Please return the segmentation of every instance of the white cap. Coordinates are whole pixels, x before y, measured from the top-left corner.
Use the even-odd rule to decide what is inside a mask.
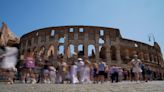
[[[134,57],[138,57],[138,55],[134,55]]]
[[[82,61],[82,58],[78,58],[79,61]]]

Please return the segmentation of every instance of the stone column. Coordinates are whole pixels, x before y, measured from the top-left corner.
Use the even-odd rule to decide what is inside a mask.
[[[49,43],[50,42],[49,35],[46,35],[46,39],[45,43]]]
[[[85,43],[84,46],[84,57],[87,58],[88,58],[88,43]]]
[[[42,37],[38,36],[38,45],[41,44],[41,38]]]
[[[53,55],[54,59],[57,59],[57,52],[58,44],[54,44],[54,57]]]
[[[34,44],[34,38],[32,38],[31,41],[31,46],[34,46],[35,42]]]
[[[45,49],[44,58],[49,58],[47,56],[49,44],[48,46],[46,45],[45,44]]]
[[[127,49],[125,50],[126,56],[125,54],[126,59],[129,59],[129,50]]]
[[[154,57],[152,53],[151,56],[152,61],[150,61],[154,63]]]
[[[84,42],[83,47],[84,45],[84,57],[87,58],[88,58],[88,32],[85,32],[84,35],[84,40],[85,38]]]
[[[78,40],[78,29],[75,29],[74,27],[74,39],[77,40]]]
[[[117,63],[119,65],[123,62],[121,62],[120,49],[120,43],[119,45],[120,41],[119,39],[121,39],[117,37],[116,40],[116,51]]]
[[[27,53],[28,47],[27,49],[28,45],[27,47],[28,43],[28,40],[26,40],[25,45],[25,49],[24,53]]]
[[[95,54],[96,62],[99,62],[99,45],[97,43],[95,46],[95,50],[96,56]]]
[[[111,64],[111,59],[110,50],[110,46],[108,44],[106,47],[106,55],[107,63],[110,64]]]
[[[105,41],[106,47],[105,45],[106,49],[106,59],[108,64],[111,64],[111,60],[110,49],[110,44],[109,40],[110,42],[109,35],[105,35]]]
[[[64,35],[65,39],[64,40],[64,61],[67,61],[67,57],[68,59],[67,55],[68,45],[68,36],[66,32]]]
[[[76,54],[74,58],[76,61],[78,57],[78,44],[74,44],[74,50]]]
[[[58,47],[58,35],[55,35],[54,46],[54,59],[57,60],[57,57],[58,53],[57,55]]]
[[[146,58],[148,59],[145,59],[149,62],[150,62],[150,58],[148,53],[146,53]]]
[[[76,29],[76,31],[74,27],[74,51],[76,54],[74,55],[74,59],[77,60],[78,58],[78,44],[79,46],[78,41],[78,29]]]
[[[141,51],[141,60],[144,61],[143,51],[142,53]]]
[[[96,62],[99,62],[99,31],[94,32],[96,33],[95,36],[95,44],[96,42],[95,47],[95,54]]]

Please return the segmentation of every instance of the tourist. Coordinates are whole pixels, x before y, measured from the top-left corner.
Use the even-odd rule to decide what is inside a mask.
[[[0,68],[4,71],[5,71],[5,75],[4,75],[7,79],[8,83],[6,84],[13,84],[13,79],[15,74],[14,74],[16,71],[17,70],[15,66],[16,66],[17,60],[18,49],[14,46],[15,47],[11,47],[7,46],[6,48],[5,46],[5,53],[1,54],[0,58],[2,58],[1,64]]]
[[[134,55],[134,59],[132,59],[130,63],[132,67],[132,72],[133,72],[135,77],[135,81],[138,81],[141,75],[142,71],[141,67],[140,66],[141,62],[142,63],[140,59],[138,59],[138,55]]]
[[[147,82],[152,80],[152,72],[149,66],[148,66],[146,67],[145,68],[145,76],[146,80],[145,81]]]
[[[119,81],[120,83],[123,79],[123,71],[121,67],[118,67],[118,75]]]
[[[94,82],[92,83],[98,83],[98,64],[96,63],[94,63],[93,68],[93,80]]]
[[[101,60],[98,66],[99,76],[99,82],[103,83],[105,81],[104,76],[105,78],[104,74],[105,74],[106,63],[102,61],[104,60]]]
[[[131,82],[134,81],[135,81],[135,75],[132,68],[131,67],[129,73]]]
[[[25,74],[26,82],[29,83],[35,84],[36,82],[34,71],[35,69],[35,61],[31,52],[30,51],[29,49],[27,55],[28,56],[26,56],[24,61],[26,70],[25,71],[26,73]],[[25,83],[25,79],[24,78],[23,83]]]
[[[49,60],[45,60],[44,62],[43,73],[43,81],[44,83],[48,83],[49,84],[50,83],[50,79],[49,74],[50,73],[49,70],[50,65]]]
[[[111,82],[113,83],[115,80],[116,84],[119,80],[119,69],[116,65],[112,65],[110,68],[109,73],[111,77]]]
[[[78,66],[74,63],[76,62],[72,62],[70,69],[71,82],[72,84],[76,84],[79,83],[78,76],[77,77]]]
[[[83,62],[82,58],[78,58],[78,62],[76,62],[78,69],[78,78],[81,84],[83,82],[84,72],[83,74],[84,68],[84,60]]]
[[[124,67],[123,69],[123,80],[127,80],[128,78],[128,72]]]
[[[91,83],[91,79],[90,81],[91,75],[91,65],[90,61],[86,60],[85,59],[85,63],[83,71],[83,76],[81,82],[84,83]]]
[[[109,68],[109,66],[110,65],[106,64],[104,76],[104,80],[107,81],[108,81]]]
[[[57,72],[57,83],[64,83],[64,82],[66,78],[65,78],[67,74],[68,70],[67,72],[67,67],[68,67],[67,63],[62,60],[64,59],[60,59],[59,63],[58,61]]]

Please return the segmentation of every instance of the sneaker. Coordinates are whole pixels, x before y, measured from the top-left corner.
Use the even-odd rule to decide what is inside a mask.
[[[31,83],[33,84],[37,84],[35,83],[37,82],[34,78]]]
[[[43,80],[43,83],[47,83],[47,81],[45,80]]]
[[[47,80],[47,84],[50,84],[52,82],[49,80]]]
[[[26,82],[26,83],[30,84],[28,83],[31,83],[32,79],[31,81],[31,78],[28,78]]]

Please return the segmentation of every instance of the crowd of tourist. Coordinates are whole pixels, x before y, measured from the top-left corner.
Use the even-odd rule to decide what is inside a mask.
[[[152,80],[152,72],[149,67],[145,66],[138,57],[137,55],[134,55],[134,59],[133,59],[128,63],[132,70],[128,70],[124,68],[119,67],[116,65],[109,65],[102,59],[98,62],[90,62],[88,59],[84,58],[72,59],[66,62],[62,58],[58,59],[44,58],[44,56],[40,55],[34,55],[30,53],[30,50],[25,56],[24,54],[24,59],[20,61],[16,64],[17,59],[16,58],[18,51],[16,48],[11,47],[7,47],[3,49],[7,50],[6,51],[6,53],[1,54],[0,59],[1,57],[1,66],[0,71],[1,69],[1,74],[4,75],[8,82],[10,84],[14,83],[14,79],[19,80],[23,83],[29,83],[33,84],[38,83],[47,83],[47,84],[51,83],[58,84],[67,83],[78,84],[93,83],[97,84],[98,83],[103,83],[107,81],[115,82],[119,82],[123,80],[140,81],[145,81]]]

